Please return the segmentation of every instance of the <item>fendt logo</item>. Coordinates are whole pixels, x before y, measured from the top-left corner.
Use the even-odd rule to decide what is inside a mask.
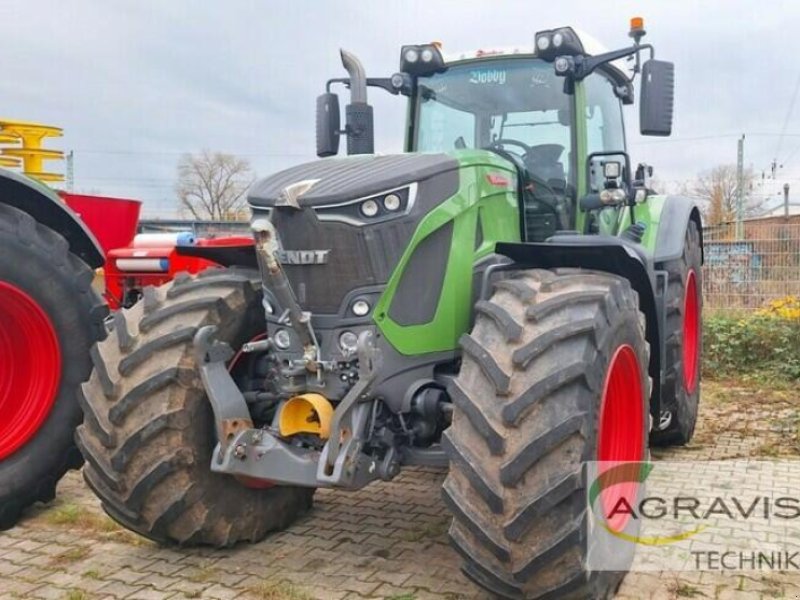
[[[278,250],[278,259],[284,264],[291,265],[316,265],[327,264],[329,258],[330,250]]]

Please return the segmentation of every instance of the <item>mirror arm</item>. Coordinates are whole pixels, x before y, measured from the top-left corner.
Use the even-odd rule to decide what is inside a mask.
[[[602,54],[596,56],[586,57],[575,57],[575,65],[573,77],[579,81],[583,79],[589,75],[602,65],[615,60],[636,54],[645,49],[650,50],[651,58],[654,56],[654,50],[652,45],[648,44],[641,44]]]

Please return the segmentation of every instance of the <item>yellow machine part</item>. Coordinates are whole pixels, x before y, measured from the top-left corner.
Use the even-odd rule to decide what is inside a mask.
[[[322,439],[328,439],[330,432],[330,427],[334,409],[330,402],[322,395],[314,393],[308,393],[293,397],[283,404],[279,417],[279,429],[281,436],[290,436],[301,433],[305,433],[317,435]]]
[[[42,148],[43,139],[62,136],[62,128],[32,122],[4,119],[0,119],[0,144],[11,144],[0,149],[0,166],[19,166],[21,161],[23,174],[46,182],[58,182],[64,180],[64,176],[59,173],[44,171],[44,161],[63,159],[63,151]]]

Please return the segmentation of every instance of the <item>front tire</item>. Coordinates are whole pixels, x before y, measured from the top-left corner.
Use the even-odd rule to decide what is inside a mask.
[[[649,353],[637,296],[626,280],[607,274],[575,270],[530,270],[498,283],[491,299],[476,306],[477,316],[473,332],[462,337],[463,365],[449,392],[456,407],[452,426],[445,432],[443,443],[452,463],[442,493],[454,517],[450,531],[452,543],[464,559],[464,573],[485,589],[505,598],[604,598],[614,593],[624,574],[616,571],[590,572],[585,571],[589,521],[582,470],[584,460],[640,461],[646,458],[649,386],[647,371]],[[628,365],[619,372],[620,359]]]
[[[76,437],[87,463],[84,476],[110,516],[129,529],[161,543],[204,544],[222,547],[241,541],[259,541],[271,531],[284,529],[311,506],[314,489],[282,486],[254,490],[231,477],[210,471],[211,454],[216,443],[213,414],[201,382],[193,349],[193,338],[198,329],[211,324],[217,328],[216,338],[236,349],[265,329],[259,285],[240,272],[210,269],[193,278],[185,275],[160,288],[148,290],[139,304],[117,314],[113,334],[92,353],[95,370],[84,388],[85,417]]]

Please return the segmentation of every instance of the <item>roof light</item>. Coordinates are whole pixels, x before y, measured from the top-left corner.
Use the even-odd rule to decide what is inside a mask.
[[[584,49],[579,37],[571,27],[563,27],[556,29],[537,32],[535,36],[535,43],[537,51],[537,55],[544,60],[551,61],[557,57],[564,55],[571,56],[584,54]]]
[[[437,43],[432,44],[414,45],[409,45],[401,47],[401,52],[400,71],[416,76],[423,75],[429,75],[447,70]]]

